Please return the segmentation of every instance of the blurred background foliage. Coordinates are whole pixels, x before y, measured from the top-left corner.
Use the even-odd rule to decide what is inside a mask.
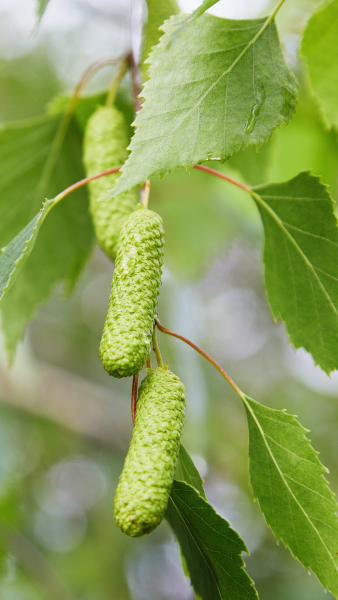
[[[2,347],[0,360],[0,600],[192,600],[193,595],[180,567],[178,548],[165,522],[150,536],[130,540],[115,527],[113,515],[114,493],[132,432],[130,412],[131,381],[110,379],[101,367],[98,348],[109,295],[113,266],[99,249],[95,247],[72,295],[65,297],[60,285],[37,313],[17,351],[11,371]],[[192,339],[218,360],[246,393],[264,404],[297,414],[302,424],[312,430],[310,438],[330,471],[329,479],[333,490],[338,490],[337,424],[338,420],[338,376],[327,377],[304,351],[295,352],[288,344],[283,325],[273,323],[264,289],[262,262],[262,228],[256,208],[247,194],[203,173],[178,171],[152,183],[150,206],[163,216],[166,233],[166,253],[159,312],[163,324]],[[248,437],[244,408],[214,369],[180,341],[158,334],[163,356],[187,387],[187,409],[183,440],[203,475],[208,499],[244,538],[252,555],[245,560],[262,600],[317,600],[327,598],[313,575],[309,576],[281,544],[278,548],[257,506],[253,502],[248,476]],[[119,55],[129,47],[130,3],[124,0],[51,0],[39,29],[35,34],[34,0],[0,0],[0,118],[3,123],[38,116],[58,93],[70,94],[87,65],[100,57]],[[277,18],[286,58],[301,82],[297,113],[288,128],[282,126],[259,152],[248,149],[217,168],[250,184],[285,180],[308,168],[327,183],[335,200],[338,192],[338,132],[325,130],[318,107],[311,96],[298,50],[301,32],[311,11],[320,2],[300,0],[286,3]],[[115,69],[105,68],[97,74],[85,92],[95,95],[82,101],[75,116],[80,132],[110,82]],[[258,17],[268,12],[272,4],[267,0],[220,1],[212,12],[230,18]],[[117,103],[130,116],[131,112],[130,80],[126,76]],[[63,189],[63,175],[57,170],[51,185],[55,193]],[[82,175],[77,157],[69,176],[71,184]],[[181,0],[181,9],[192,10],[200,2]],[[8,242],[6,227],[1,229],[0,246]],[[48,112],[58,111],[54,100]],[[3,191],[0,204],[7,201]]]

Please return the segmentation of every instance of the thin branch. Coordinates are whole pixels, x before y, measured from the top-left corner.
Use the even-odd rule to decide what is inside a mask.
[[[116,167],[102,172],[83,179],[70,186],[57,195],[54,200],[54,205],[61,200],[70,193],[92,181],[92,180],[118,172],[122,167]],[[195,168],[204,171],[209,174],[215,176],[219,177],[224,180],[243,189],[251,194],[252,194],[251,188],[213,169],[201,165],[197,165],[193,167]],[[149,180],[147,180],[144,186],[144,197],[147,201],[146,193],[149,197],[150,185]],[[143,204],[143,198],[142,201]]]
[[[106,100],[106,105],[107,107],[111,107],[113,105],[118,87],[126,72],[128,68],[128,63],[127,59],[124,59],[120,64],[118,71],[112,81]]]
[[[81,187],[87,184],[91,181],[101,177],[106,176],[119,171],[122,167],[116,167],[102,172],[83,179],[70,186],[63,191],[58,195],[54,198],[54,204],[58,203],[61,200],[67,195],[72,192]]]
[[[251,188],[248,186],[214,169],[201,165],[196,165],[192,168],[200,170],[212,175],[220,178],[250,193],[251,193]]]
[[[149,354],[146,365],[147,369],[152,369],[151,358],[151,357]]]
[[[139,373],[138,373],[133,376],[132,388],[131,403],[131,410],[133,425],[135,425],[136,408],[137,404],[137,395],[138,387]]]
[[[183,341],[189,345],[199,353],[211,363],[219,372],[239,395],[243,400],[245,397],[245,395],[225,371],[214,359],[195,344],[188,339],[162,326],[157,317],[155,317],[156,324],[160,331],[167,334],[177,338]]]
[[[163,362],[160,350],[157,339],[156,334],[156,326],[154,326],[153,331],[152,342],[153,340],[153,350],[156,356],[157,363],[159,367],[163,367]]]

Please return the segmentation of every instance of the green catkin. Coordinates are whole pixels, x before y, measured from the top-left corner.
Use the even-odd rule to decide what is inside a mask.
[[[115,167],[123,166],[128,156],[127,146],[129,142],[128,129],[123,115],[113,106],[111,107],[99,107],[88,121],[85,133],[84,144],[84,161],[87,177]],[[89,183],[90,205],[90,211],[94,226],[96,238],[100,246],[111,259],[115,261],[117,243],[121,228],[127,216],[136,208],[140,195],[139,188],[135,187],[117,197],[104,200],[99,199],[113,188],[119,172],[93,180]]]
[[[165,367],[160,367],[155,370],[148,370],[148,375],[143,381],[139,389],[135,423],[132,439],[115,495],[114,507],[115,521],[125,534],[134,537],[139,537],[154,530],[161,523],[166,510],[171,489],[179,451],[183,423],[185,404],[185,392],[184,387],[178,377]]]
[[[118,245],[114,273],[107,317],[104,326],[100,349],[101,360],[104,367],[109,374],[118,378],[130,376],[139,372],[145,364],[149,354],[157,303],[161,282],[161,269],[163,262],[164,232],[161,217],[152,211],[140,206],[127,219],[122,228]]]
[[[147,0],[148,12],[148,19],[144,27],[143,35],[144,37],[144,44],[142,54],[142,61],[146,59],[151,51],[151,48],[156,45],[163,34],[163,32],[158,29],[166,19],[169,19],[171,15],[178,14],[179,10],[176,0]],[[146,81],[149,77],[148,71],[149,65],[142,62],[141,69],[143,81]]]

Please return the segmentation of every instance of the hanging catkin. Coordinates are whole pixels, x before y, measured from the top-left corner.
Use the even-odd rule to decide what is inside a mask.
[[[101,360],[104,367],[109,374],[118,378],[134,375],[140,371],[145,363],[149,354],[157,303],[161,281],[161,269],[163,262],[164,232],[161,218],[158,214],[140,206],[127,219],[122,228],[118,244],[114,273],[107,317],[104,326],[100,349]]]
[[[129,141],[127,125],[123,115],[114,107],[99,107],[88,121],[85,134],[84,145],[84,162],[88,177],[112,168],[122,166],[128,156],[127,146]],[[101,199],[114,185],[119,172],[93,180],[89,183],[90,203],[90,209],[97,241],[101,247],[111,259],[115,261],[117,242],[121,228],[127,216],[136,208],[140,195],[139,188],[135,187],[117,197],[106,199]]]
[[[148,370],[148,375],[143,381],[139,390],[134,431],[132,439],[115,495],[114,508],[115,519],[118,526],[129,536],[138,537],[151,532],[159,525],[163,518],[166,510],[177,463],[184,417],[185,401],[185,392],[184,387],[178,377],[165,367],[160,367],[155,370]]]

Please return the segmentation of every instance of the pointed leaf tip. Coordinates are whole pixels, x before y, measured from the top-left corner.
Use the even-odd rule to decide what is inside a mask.
[[[293,416],[285,412],[264,407],[250,398],[245,397],[244,403],[246,411],[249,429],[250,478],[254,496],[258,501],[267,523],[272,530],[277,541],[282,540],[285,545],[307,570],[311,569],[324,587],[338,597],[338,521],[336,513],[338,506],[324,476],[326,469],[320,462],[306,435],[306,430]]]
[[[291,180],[283,183],[263,185],[252,188],[252,193],[261,215],[265,233],[264,260],[267,295],[275,320],[279,318],[285,323],[291,343],[297,348],[304,347],[313,357],[316,362],[327,374],[338,368],[338,228],[333,203],[327,186],[309,172],[302,172]]]

